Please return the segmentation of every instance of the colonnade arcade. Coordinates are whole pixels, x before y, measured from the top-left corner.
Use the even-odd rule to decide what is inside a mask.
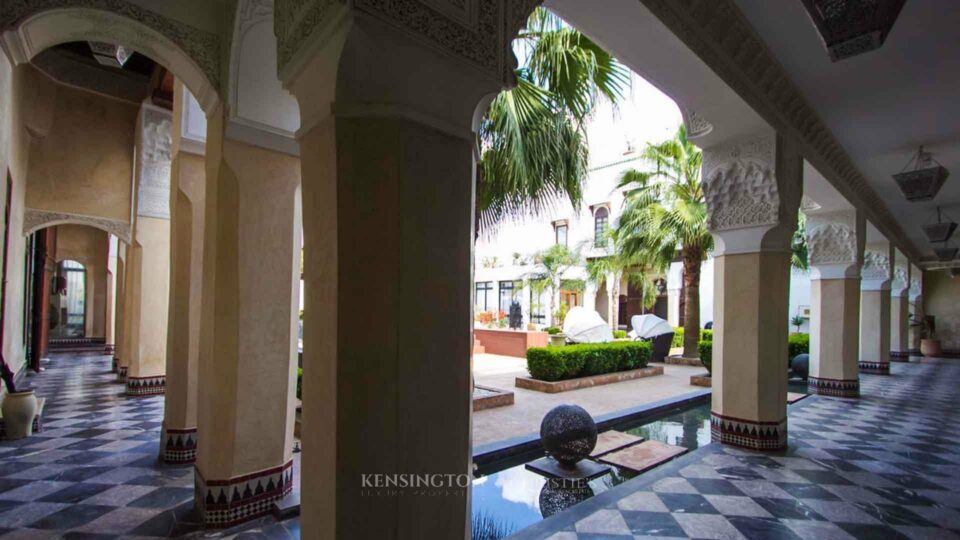
[[[301,236],[304,255],[302,529],[311,538],[458,538],[470,533],[468,490],[443,497],[363,497],[361,476],[366,473],[471,473],[472,242],[478,119],[494,95],[511,82],[511,40],[538,1],[398,2],[240,1],[232,20],[230,55],[210,51],[207,32],[137,7],[111,13],[95,0],[82,8],[52,9],[19,5],[1,11],[4,49],[18,72],[42,49],[64,41],[87,40],[125,44],[166,66],[178,78],[171,111],[144,103],[137,112],[132,204],[118,253],[115,356],[129,396],[165,393],[162,460],[195,463],[195,503],[207,525],[221,528],[261,514],[292,488]],[[714,441],[757,450],[781,450],[787,445],[786,365],[790,248],[812,163],[823,182],[839,182],[848,171],[827,143],[815,142],[815,119],[788,118],[763,105],[774,97],[737,86],[733,51],[703,52],[706,29],[675,3],[617,1],[608,9],[637,19],[647,31],[605,40],[616,55],[678,101],[692,139],[703,148],[702,176],[716,245],[712,428]],[[847,209],[809,212],[807,232],[813,276],[809,388],[816,393],[856,398],[859,372],[889,373],[889,363],[909,350],[907,315],[911,295],[919,294],[920,277],[897,230],[851,195]],[[549,6],[586,32],[599,22],[573,0],[561,0]],[[652,60],[660,49],[675,54],[669,64]],[[685,24],[697,35],[677,31]]]

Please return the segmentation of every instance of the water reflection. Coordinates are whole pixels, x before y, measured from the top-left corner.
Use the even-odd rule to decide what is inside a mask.
[[[633,477],[633,473],[613,467],[609,474],[591,481],[583,487],[553,485],[543,477],[527,469],[521,464],[474,480],[472,488],[472,496],[474,531],[472,540],[495,540],[502,538],[617,485]],[[710,404],[705,404],[689,410],[665,417],[659,420],[635,427],[621,430],[647,439],[683,446],[692,450],[710,442]]]

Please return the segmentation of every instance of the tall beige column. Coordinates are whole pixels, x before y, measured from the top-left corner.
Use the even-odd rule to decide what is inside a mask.
[[[704,149],[702,169],[705,195],[709,212],[708,225],[715,239],[714,264],[715,287],[714,300],[713,385],[711,429],[713,441],[756,450],[781,450],[787,446],[786,396],[787,392],[787,351],[791,237],[796,228],[798,208],[802,190],[802,159],[796,148],[771,131]]]
[[[299,101],[304,124],[299,133],[303,174],[305,277],[302,500],[301,521],[305,538],[350,539],[469,539],[471,373],[473,206],[477,146],[473,120],[484,97],[493,95],[502,85],[501,72],[490,73],[467,61],[367,15],[345,13],[331,39],[288,84]],[[426,477],[437,489],[402,488],[391,494],[376,488],[401,477],[415,482]]]
[[[910,264],[903,254],[897,251],[893,277],[890,294],[891,294],[890,361],[907,361],[909,357],[909,300]]]
[[[299,160],[295,157],[226,138],[223,106],[207,118],[201,309],[200,314],[199,379],[197,390],[198,446],[195,475],[195,503],[206,526],[225,527],[271,512],[271,504],[292,489],[292,458],[296,376],[300,238]],[[376,316],[368,312],[366,331]]]
[[[865,251],[862,272],[860,322],[860,353],[859,370],[863,373],[890,375],[890,335],[891,307],[890,286],[892,278],[892,250],[889,242],[869,243]]]
[[[908,310],[913,316],[913,323],[909,327],[909,334],[910,356],[920,356],[921,327],[919,318],[920,314],[917,309],[917,304],[922,302],[922,271],[916,266],[911,264],[910,271],[910,283],[908,296],[909,300]]]
[[[190,97],[183,85],[177,81],[174,92],[174,108],[172,132],[171,193],[170,199],[171,215],[169,315],[167,336],[166,383],[164,418],[160,442],[160,456],[165,463],[190,463],[195,460],[197,451],[197,393],[202,285],[203,232],[204,228],[205,156],[190,151],[201,145],[181,145],[183,130],[182,122],[184,104]]]
[[[859,366],[860,265],[862,261],[865,232],[865,220],[855,209],[821,213],[810,213],[807,218],[807,240],[810,265],[812,270],[811,291],[810,349],[808,386],[811,393],[842,397],[859,397]]]
[[[126,370],[126,364],[122,359],[125,353],[125,347],[129,330],[129,325],[125,316],[126,302],[125,294],[127,275],[125,267],[128,252],[126,243],[118,241],[117,262],[117,280],[115,306],[115,342],[113,362],[113,371],[118,374],[117,382],[125,382]]]
[[[137,131],[136,214],[132,231],[132,241],[126,269],[129,274],[125,294],[128,307],[125,314],[130,324],[129,341],[126,347],[129,354],[126,382],[126,394],[132,396],[163,394],[165,388],[166,354],[170,251],[170,154],[172,115],[169,111],[144,103],[139,114]]]

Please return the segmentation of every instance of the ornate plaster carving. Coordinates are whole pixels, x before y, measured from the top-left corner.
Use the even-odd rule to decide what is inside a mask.
[[[170,112],[145,105],[142,109],[140,144],[138,158],[138,215],[141,216],[170,219],[171,136],[172,116]]]
[[[116,236],[128,244],[131,238],[131,226],[128,222],[93,216],[60,212],[55,212],[30,208],[24,208],[23,228],[24,234],[30,234],[42,228],[63,224],[87,225],[107,232]]]
[[[277,38],[278,68],[281,71],[287,66],[301,47],[305,45],[314,32],[325,27],[324,23],[330,13],[336,6],[346,4],[345,0],[277,0],[275,6],[274,25]]]
[[[911,278],[910,283],[909,291],[909,295],[911,298],[919,296],[922,292],[922,289],[920,280],[916,278]]]
[[[685,126],[688,139],[695,139],[709,134],[713,129],[713,125],[702,117],[695,111],[686,108],[682,108],[682,115]]]
[[[891,278],[891,266],[889,256],[881,252],[875,251],[866,251],[864,255],[864,261],[861,276],[865,280],[887,280]]]
[[[881,198],[870,186],[866,179],[791,79],[741,12],[734,0],[715,0],[695,2],[672,0],[640,0],[654,15],[670,29],[778,132],[792,138],[802,145],[806,159],[819,169],[841,194],[862,209],[871,222],[912,260],[919,260],[920,254],[899,225]],[[538,4],[533,0],[515,3],[528,7]]]
[[[750,227],[777,225],[779,221],[779,206],[780,200],[775,174],[775,142],[772,135],[715,146],[704,152],[703,163],[704,192],[709,213],[708,226],[713,231],[718,231]]]
[[[845,223],[829,222],[816,225],[808,229],[807,236],[807,241],[810,265],[832,264],[855,264],[858,259],[858,247],[856,231],[851,225]]]
[[[903,290],[909,287],[909,281],[906,268],[900,266],[894,267],[893,278],[891,288],[894,290]]]
[[[134,20],[154,30],[171,41],[188,55],[201,69],[214,89],[220,89],[220,36],[196,28],[178,20],[174,20],[146,9],[126,0],[4,0],[0,5],[0,29],[5,31],[13,28],[29,18],[46,11],[70,8],[86,8],[82,15],[96,23],[98,31],[92,33],[85,30],[76,35],[63,35],[64,41],[100,40],[112,43],[118,43],[157,58],[154,54],[158,47],[152,36],[117,24],[116,15]],[[115,17],[105,17],[97,11],[110,13]]]
[[[807,195],[802,195],[801,200],[800,206],[800,210],[805,213],[809,213],[814,212],[822,208],[822,206]]]

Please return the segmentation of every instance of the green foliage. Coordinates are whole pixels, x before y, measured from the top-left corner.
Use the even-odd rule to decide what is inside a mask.
[[[565,318],[569,310],[569,306],[565,303],[561,303],[559,308],[554,315],[555,322],[561,326],[564,324]]]
[[[791,248],[791,267],[804,271],[809,270],[808,249],[806,239],[805,220],[805,216],[802,212],[798,214],[798,226],[792,237]]]
[[[793,333],[788,338],[788,358],[791,359],[799,354],[809,354],[809,341],[810,339],[809,334],[803,333]]]
[[[643,368],[648,364],[652,348],[651,343],[634,341],[625,341],[596,344],[579,344],[562,347],[535,347],[527,350],[528,370],[532,378],[547,381],[555,381],[587,376]]]
[[[674,335],[671,344],[671,348],[676,348],[683,347],[684,335],[684,328],[680,327],[674,327]],[[713,337],[713,330],[709,329],[700,329],[700,340],[712,341]]]
[[[581,279],[561,279],[561,290],[569,291],[573,291],[583,293],[585,289],[586,285],[585,281]]]
[[[598,100],[602,98],[615,103],[621,99],[630,81],[629,70],[598,45],[545,9],[539,7],[529,18],[527,28],[517,37],[525,64],[515,70],[517,86],[499,94],[493,101],[480,126],[478,147],[482,149],[477,178],[477,211],[479,230],[493,230],[501,221],[529,214],[538,215],[564,197],[577,208],[582,200],[582,184],[587,175],[589,159],[584,121],[593,111]]]
[[[712,340],[701,340],[698,344],[699,357],[704,366],[711,375],[712,373]]]
[[[622,339],[627,338],[627,331],[618,329],[613,331],[613,335],[615,339]]]
[[[790,319],[790,324],[796,328],[797,332],[800,332],[800,327],[804,324],[805,320],[801,315],[796,315]]]
[[[299,367],[297,373],[297,378],[296,395],[297,399],[302,399],[302,379],[303,369]]]
[[[555,326],[549,326],[544,329],[544,331],[551,335],[555,335],[558,334],[562,332],[562,328]]]

